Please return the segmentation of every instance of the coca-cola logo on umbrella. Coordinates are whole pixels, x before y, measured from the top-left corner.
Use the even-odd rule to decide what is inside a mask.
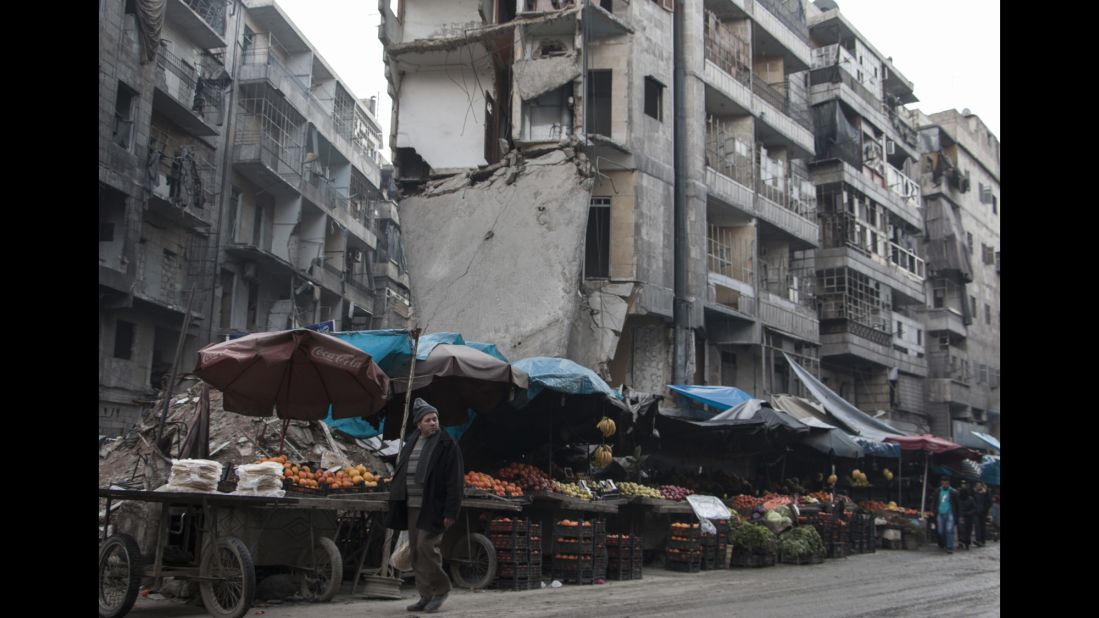
[[[353,370],[357,370],[365,364],[365,358],[351,354],[340,354],[317,347],[310,349],[310,355],[317,359],[336,366]]]

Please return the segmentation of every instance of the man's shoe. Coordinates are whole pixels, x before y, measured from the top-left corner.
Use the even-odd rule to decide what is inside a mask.
[[[423,609],[423,611],[430,613],[438,611],[447,597],[448,593],[441,595],[432,597],[431,599]]]
[[[432,601],[432,597],[421,597],[418,602],[406,607],[406,610],[410,612],[424,611],[427,605]]]

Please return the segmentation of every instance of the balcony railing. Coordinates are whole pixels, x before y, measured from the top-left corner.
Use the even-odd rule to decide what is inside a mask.
[[[282,59],[290,57],[285,49],[273,34],[269,33],[255,34],[255,39],[248,49],[243,52],[241,58],[243,66],[264,66],[268,67],[267,76],[268,80],[277,85],[284,83],[282,77],[288,78],[287,85],[294,87],[303,98],[311,98],[310,88],[304,82],[301,77],[293,73],[285,64]]]
[[[809,32],[805,14],[800,0],[755,0],[757,5],[762,5],[785,25],[800,39],[806,43],[810,43]]]
[[[754,93],[768,103],[792,119],[808,131],[814,131],[813,122],[808,107],[791,100],[789,96],[790,88],[787,80],[773,84],[767,84],[756,76],[751,81],[751,86]]]
[[[752,65],[751,60],[751,48],[748,42],[735,34],[730,27],[721,22],[716,15],[706,10],[705,53],[705,58],[713,62],[723,70],[745,85],[751,86]]]
[[[917,256],[914,252],[907,250],[895,243],[889,241],[890,253],[890,261],[895,265],[922,282],[925,278],[926,274],[925,260]]]
[[[196,145],[184,142],[155,126],[151,127],[150,145],[146,163],[148,170],[155,170],[157,175],[157,184],[153,189],[154,194],[181,208],[201,208],[215,204],[215,194],[216,168],[211,162],[212,152]]]
[[[766,178],[761,173],[757,177],[756,188],[757,194],[774,203],[807,219],[815,220],[816,208],[816,199],[815,188],[807,179],[796,174],[791,174],[787,176]]]
[[[750,155],[751,147],[748,142],[736,138],[730,130],[727,124],[715,117],[711,116],[707,120],[706,162],[709,167],[747,187],[752,187],[753,181],[753,161]]]
[[[950,350],[933,352],[927,354],[929,377],[936,378],[944,378],[965,384],[969,384],[971,376],[969,362],[966,355],[958,353],[952,347]]]
[[[226,24],[226,8],[228,3],[223,0],[181,0],[187,5],[197,14],[216,32],[223,37],[225,36]]]
[[[736,249],[740,249],[740,256],[751,255],[751,247],[743,245],[746,241],[738,241],[736,236],[731,229],[711,224],[708,226],[707,245],[707,251],[709,271],[729,278],[748,283],[753,282],[753,278],[750,259],[738,258]]]
[[[889,189],[907,202],[914,208],[920,209],[920,185],[902,172],[886,162],[885,166],[886,180]]]
[[[258,125],[261,119],[249,114],[240,114],[241,126],[236,133],[236,138],[234,146],[234,161],[247,162],[244,157],[247,146],[259,146],[258,160],[268,166],[286,182],[295,188],[299,187],[302,179],[300,159],[301,157],[300,146],[292,150],[284,147],[278,139],[272,133],[252,128],[243,128],[249,124]]]

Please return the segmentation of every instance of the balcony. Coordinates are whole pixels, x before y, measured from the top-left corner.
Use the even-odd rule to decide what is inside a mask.
[[[752,68],[751,46],[747,41],[737,35],[711,12],[706,10],[705,58],[708,62],[712,62],[715,66],[741,83],[747,86],[751,86]]]
[[[907,203],[908,207],[918,212],[922,206],[921,199],[920,187],[919,183],[910,178],[898,169],[887,163],[884,164],[886,183],[890,191],[898,196]]]
[[[156,140],[156,149],[149,152],[146,164],[148,170],[155,170],[157,180],[152,188],[152,199],[148,200],[149,209],[175,224],[202,232],[208,230],[212,223],[213,215],[217,208],[216,168],[201,150],[191,145],[177,143],[153,125],[151,138]]]
[[[924,229],[924,219],[922,207],[914,205],[911,199],[906,199],[897,191],[892,191],[877,182],[872,182],[855,167],[845,160],[834,160],[813,166],[811,173],[813,184],[820,185],[842,183],[850,186],[887,210],[913,228]],[[823,136],[826,140],[829,136]]]
[[[926,279],[925,263],[923,259],[919,257],[913,252],[908,250],[893,242],[889,242],[890,258],[890,262],[908,276],[914,280],[922,283]]]
[[[722,305],[740,317],[750,318],[756,314],[754,276],[752,269],[754,235],[737,229],[710,224],[708,228],[707,241],[708,287],[708,303]]]
[[[243,175],[256,184],[281,195],[298,194],[301,182],[301,174],[294,162],[296,158],[289,151],[285,150],[273,136],[260,132],[240,131],[232,150],[232,160],[234,165]]]
[[[227,3],[223,0],[168,0],[166,8],[166,20],[187,38],[197,43],[204,49],[226,48],[225,34],[226,26],[226,11]]]
[[[759,317],[765,325],[800,339],[816,344],[820,343],[819,323],[815,312],[802,301],[806,300],[799,291],[787,288],[785,296],[773,293],[770,289],[765,290],[760,294],[759,303]]]
[[[961,338],[967,337],[968,333],[961,312],[953,309],[943,308],[931,308],[927,310],[926,327],[929,333],[935,333],[946,332]]]
[[[212,85],[210,81],[204,77],[200,78],[195,68],[162,46],[157,51],[156,89],[154,91],[154,107],[178,125],[193,135],[202,136],[213,136],[219,133],[214,127],[219,121],[222,92]],[[221,65],[210,57],[215,66]]]
[[[312,105],[321,108],[322,115],[328,116],[331,110],[324,110],[312,95],[308,86],[280,60],[289,56],[273,33],[257,34],[252,46],[242,53],[238,76],[238,80],[241,85],[263,83],[282,94],[298,113],[303,115]]]
[[[775,17],[799,39],[807,45],[810,44],[809,31],[804,10],[798,0],[754,0],[757,6],[762,5],[769,13]],[[757,21],[764,21],[757,9],[754,16]]]
[[[837,99],[843,102],[857,114],[879,128],[910,158],[918,160],[919,156],[917,133],[912,120],[914,113],[900,107],[888,104],[869,91],[858,79],[842,66],[826,66],[811,71],[810,78],[809,103],[815,106]]]
[[[808,131],[813,131],[813,123],[807,107],[793,102],[789,96],[789,80],[773,84],[768,84],[758,77],[752,78],[751,87],[753,92],[770,106],[780,111]]]

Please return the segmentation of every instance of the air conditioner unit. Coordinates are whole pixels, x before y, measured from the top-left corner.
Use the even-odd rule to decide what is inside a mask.
[[[891,140],[887,140],[886,147],[886,155],[896,155],[896,145],[895,141]]]

